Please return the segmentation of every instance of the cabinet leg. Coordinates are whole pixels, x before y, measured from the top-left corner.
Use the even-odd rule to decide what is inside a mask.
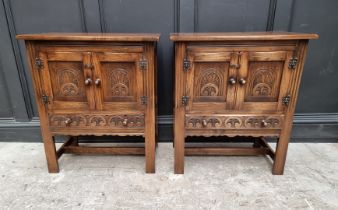
[[[272,172],[274,175],[283,175],[287,152],[289,140],[289,135],[281,135],[278,141],[277,142],[275,157]]]
[[[175,112],[174,131],[174,173],[177,174],[184,174],[184,165],[185,147],[185,134],[184,117],[184,113],[182,109],[176,109]]]
[[[184,174],[184,154],[185,140],[184,135],[176,135],[175,133],[174,144],[174,173],[177,174]],[[180,133],[180,132],[175,131],[175,132]]]
[[[146,164],[145,169],[146,167],[146,173],[155,173],[155,157],[156,145],[156,141],[155,132],[146,132],[145,139],[145,156]]]
[[[49,173],[58,173],[59,171],[58,159],[57,157],[55,143],[54,138],[51,136],[45,136],[44,141],[44,147],[47,161],[48,169]]]

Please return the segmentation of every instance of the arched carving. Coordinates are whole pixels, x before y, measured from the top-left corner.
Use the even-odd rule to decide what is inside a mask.
[[[202,123],[202,119],[196,118],[191,118],[187,120],[187,123],[189,126],[190,127],[196,128],[201,127]]]
[[[211,128],[221,127],[222,125],[222,120],[215,117],[211,117],[207,118],[203,117],[191,117],[186,120],[186,125],[187,123],[188,127],[196,128],[200,128],[204,127]],[[203,126],[203,122],[207,123]]]
[[[216,127],[220,127],[222,125],[222,121],[220,119],[216,118],[208,118],[207,121],[207,127],[215,128]]]
[[[58,69],[57,72],[57,77],[59,81],[60,91],[58,95],[63,96],[78,96],[79,94],[79,80],[78,82],[79,76],[79,70],[68,68],[64,68],[62,69]]]
[[[118,69],[113,69],[110,73],[110,78],[112,95],[115,96],[128,96],[129,94],[129,90],[130,80],[129,75],[127,70],[120,68],[116,68]]]
[[[242,126],[242,122],[241,118],[235,117],[230,117],[226,119],[225,122],[225,127],[228,128],[238,128]]]
[[[202,71],[201,74],[199,76],[198,81],[199,95],[202,96],[219,96],[220,94],[220,85],[223,84],[223,78],[221,74],[215,69],[213,68]]]
[[[55,126],[59,126],[63,125],[65,120],[66,120],[66,116],[58,115],[54,116],[54,115],[50,117],[50,125]]]
[[[113,116],[111,117],[110,117],[109,121],[109,125],[115,127],[122,126],[123,124],[123,117],[121,116]]]
[[[105,120],[104,116],[99,116],[98,115],[90,117],[88,123],[92,126],[105,126],[106,124],[106,118]]]
[[[254,74],[253,73],[253,78],[251,87],[253,87],[252,90],[252,95],[255,96],[271,96],[272,92],[273,85],[275,81],[275,76],[273,72],[273,71],[272,67],[271,69],[260,69],[256,70]]]
[[[245,126],[249,128],[262,128],[262,121],[263,121],[267,124],[263,127],[268,128],[280,128],[281,126],[281,120],[279,118],[271,117],[266,118],[262,117],[248,117],[245,122]]]

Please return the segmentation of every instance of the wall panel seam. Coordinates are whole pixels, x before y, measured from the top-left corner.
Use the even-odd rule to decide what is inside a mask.
[[[3,0],[3,5],[5,10],[5,14],[7,23],[7,26],[9,30],[12,48],[13,50],[16,64],[16,68],[18,71],[19,78],[21,87],[24,97],[26,111],[29,119],[31,119],[34,115],[33,107],[32,103],[32,99],[30,96],[27,78],[27,76],[24,70],[23,62],[24,62],[20,52],[18,40],[17,41],[15,37],[17,33],[16,31],[14,19],[12,12],[11,4],[9,0]]]
[[[88,32],[87,26],[86,19],[84,12],[85,11],[84,4],[83,0],[78,0],[80,12],[81,23],[82,31],[84,32]]]
[[[198,23],[199,25],[198,16],[198,9],[199,3],[198,5],[199,0],[194,0],[194,32],[198,32],[199,31],[199,27]]]
[[[268,14],[267,20],[266,31],[273,31],[274,29],[274,25],[275,17],[276,13],[277,3],[278,0],[270,0]]]
[[[174,0],[174,32],[180,32],[180,0]]]
[[[101,31],[102,33],[106,33],[107,32],[106,23],[104,15],[103,0],[98,0],[99,10],[100,21]]]

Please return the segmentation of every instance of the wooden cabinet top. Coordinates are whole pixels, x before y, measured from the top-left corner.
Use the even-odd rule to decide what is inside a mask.
[[[17,35],[16,37],[17,39],[32,40],[39,40],[62,41],[124,41],[131,42],[148,41],[155,42],[153,41],[158,41],[160,37],[160,34],[154,33],[42,33],[40,34],[27,34]]]
[[[299,33],[285,32],[226,32],[222,33],[172,33],[170,36],[170,40],[175,41],[231,41],[252,40],[288,40],[311,39],[317,39],[320,37],[316,34]]]

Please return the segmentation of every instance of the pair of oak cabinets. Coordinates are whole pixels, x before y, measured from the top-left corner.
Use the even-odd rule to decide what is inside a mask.
[[[318,38],[317,34],[307,34],[280,32],[257,32],[253,33],[172,33],[170,39],[175,42],[174,140],[175,160],[175,173],[184,173],[184,155],[269,155],[273,161],[273,174],[283,174],[288,144],[292,127],[292,122],[300,80],[304,64],[308,40]],[[25,39],[26,47],[40,119],[42,134],[49,172],[59,172],[58,160],[64,153],[87,154],[145,155],[145,169],[147,173],[155,173],[155,154],[157,142],[156,109],[157,105],[156,47],[160,34],[126,34],[108,33],[102,34],[50,33],[17,35],[17,39]],[[143,136],[145,140],[145,147],[90,147],[79,144],[78,139],[80,135],[90,135]],[[248,138],[254,142],[253,147],[186,147],[184,139],[189,136],[220,136]],[[69,138],[57,151],[55,145],[55,135],[67,135]],[[275,151],[270,147],[264,138],[275,135],[278,139]]]

